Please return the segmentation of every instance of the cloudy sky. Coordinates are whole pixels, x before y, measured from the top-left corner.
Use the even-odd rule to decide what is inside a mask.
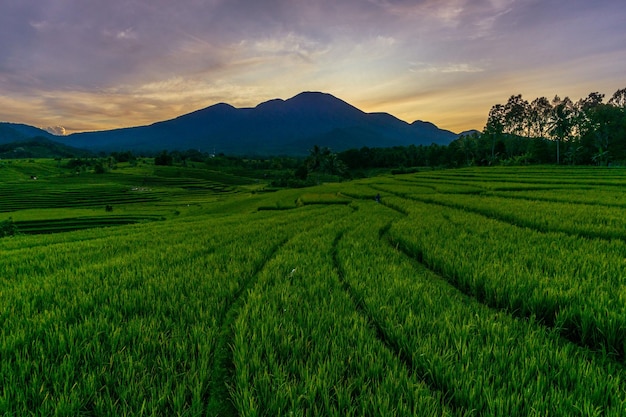
[[[406,121],[425,120],[456,132],[472,128],[483,129],[490,106],[505,102],[511,94],[522,94],[528,101],[540,96],[568,96],[575,100],[597,90],[607,97],[626,85],[626,8],[622,0],[168,0],[0,0],[0,121],[24,123],[68,133],[149,124],[221,102],[247,108],[273,98],[289,98],[302,91],[323,91],[334,95],[368,112],[384,111]]]

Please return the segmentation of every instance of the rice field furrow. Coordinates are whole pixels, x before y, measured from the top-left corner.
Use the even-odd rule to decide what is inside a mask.
[[[0,240],[0,415],[301,416],[479,416],[622,417],[626,408],[626,248],[626,168],[521,167],[466,168],[381,176],[295,189],[262,188],[264,184],[192,166],[125,166],[101,175],[82,170],[80,176],[47,175],[35,181],[25,174],[40,163],[22,163],[22,170],[0,171],[0,203],[0,227],[11,233]],[[14,224],[31,231],[113,225],[64,233],[14,235]],[[160,218],[135,225],[117,223]],[[55,168],[57,161],[40,164]]]
[[[343,266],[338,257],[338,245],[344,233],[343,231],[338,233],[332,244],[331,253],[332,253],[334,268],[336,269],[338,277],[342,287],[346,292],[352,301],[357,311],[363,316],[378,338],[390,351],[394,353],[405,366],[410,374],[413,369],[412,358],[405,352],[401,348],[394,340],[389,338],[382,327],[370,313],[363,299],[359,297],[345,277],[346,274]]]
[[[529,229],[521,228],[461,210],[446,208],[434,211],[429,204],[410,202],[410,217],[394,223],[390,231],[394,244],[408,254],[443,276],[462,291],[475,297],[487,305],[505,310],[521,317],[534,316],[545,324],[559,330],[560,334],[579,345],[605,352],[616,360],[623,361],[626,323],[622,292],[625,284],[624,259],[626,252],[626,245],[623,241],[588,240],[553,232],[542,233]]]
[[[235,360],[237,380],[234,399],[242,416],[261,415],[313,415],[336,416],[355,415],[442,416],[451,414],[436,392],[432,392],[422,383],[409,375],[406,369],[376,336],[365,319],[355,311],[355,307],[350,298],[343,289],[334,269],[331,251],[337,232],[352,223],[352,213],[299,234],[288,242],[266,266],[235,324]]]
[[[347,230],[337,242],[338,262],[342,264],[344,278],[351,286],[351,290],[390,339],[411,357],[412,370],[430,385],[445,393],[446,403],[459,414],[501,416],[543,415],[586,416],[592,410],[603,415],[620,416],[626,403],[626,394],[620,385],[626,373],[624,367],[563,340],[554,332],[532,319],[519,319],[490,308],[462,294],[443,279],[417,264],[380,238],[376,226],[386,230],[384,213],[375,210],[358,222],[356,228]]]
[[[289,240],[285,239],[275,245],[257,266],[250,277],[243,282],[234,294],[230,303],[217,324],[217,340],[211,367],[212,373],[211,384],[208,391],[209,397],[207,404],[207,415],[236,416],[237,412],[230,394],[232,388],[234,375],[234,366],[232,348],[234,341],[233,325],[242,306],[246,301],[246,294],[256,283],[259,274],[265,266]]]
[[[343,289],[347,294],[353,303],[355,308],[364,319],[378,340],[396,357],[406,370],[408,376],[426,384],[431,391],[439,392],[442,399],[454,414],[463,415],[465,410],[458,409],[455,404],[445,399],[452,397],[446,387],[441,385],[434,379],[428,377],[426,372],[416,372],[416,367],[413,362],[413,357],[409,351],[399,343],[398,339],[391,336],[384,326],[376,315],[372,314],[371,307],[366,301],[352,286],[346,277],[346,272],[344,269],[344,265],[339,257],[339,248],[340,242],[346,231],[340,231],[336,236],[331,249],[334,267],[336,269],[339,281]],[[379,232],[379,239],[385,236],[384,225]]]
[[[542,233],[559,232],[569,235],[592,239],[602,239],[606,240],[617,239],[626,240],[626,211],[621,208],[611,208],[603,206],[576,203],[535,201],[525,202],[518,200],[509,200],[505,197],[485,195],[479,196],[439,194],[413,194],[408,191],[400,192],[388,187],[373,186],[379,190],[409,200],[456,209],[480,215],[509,224],[513,226],[532,229]]]

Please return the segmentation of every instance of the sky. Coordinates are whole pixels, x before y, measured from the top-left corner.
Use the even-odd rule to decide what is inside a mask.
[[[569,96],[575,101],[593,92],[604,93],[606,102],[617,89],[626,88],[626,6],[622,0],[168,0],[0,0],[0,121],[29,124],[60,134],[144,125],[171,118],[224,101],[236,107],[251,107],[274,98],[288,99],[303,91],[327,92],[367,112],[386,112],[408,122],[421,119],[455,132],[483,128],[490,108],[517,93],[529,101],[537,97]]]

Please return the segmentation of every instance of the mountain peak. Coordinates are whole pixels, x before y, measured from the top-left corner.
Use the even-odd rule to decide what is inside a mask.
[[[311,99],[320,98],[330,98],[338,100],[336,97],[331,94],[317,91],[305,91],[300,93],[293,97],[291,98],[294,99],[300,99],[307,98]]]
[[[256,155],[277,155],[281,154],[304,155],[315,144],[327,145],[336,151],[365,146],[372,147],[384,147],[414,144],[447,143],[456,138],[454,134],[429,126],[411,125],[385,113],[367,113],[328,93],[312,91],[305,91],[286,100],[274,99],[259,104],[255,107],[237,108],[225,103],[220,103],[170,120],[159,122],[149,126],[109,131],[75,134],[63,138],[62,142],[78,147],[84,146],[96,151],[127,150],[147,151],[185,149],[216,149],[223,153]]]
[[[364,116],[366,113],[346,102],[328,93],[308,91],[300,93],[284,102],[287,106],[298,112],[308,112],[318,114],[325,114],[332,115],[333,118],[341,118],[350,119]]]
[[[317,104],[322,103],[342,103],[351,107],[351,105],[340,99],[328,93],[319,92],[311,91],[305,91],[307,92],[302,92],[291,98],[285,101],[288,102],[296,102]]]

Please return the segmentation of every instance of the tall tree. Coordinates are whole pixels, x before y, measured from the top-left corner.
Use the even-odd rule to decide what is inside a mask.
[[[584,161],[588,163],[592,161],[594,155],[599,147],[603,147],[605,151],[607,147],[603,145],[604,141],[599,144],[597,135],[600,129],[599,121],[597,117],[599,107],[602,106],[604,95],[597,92],[593,92],[586,97],[579,100],[575,105],[574,129],[580,146]]]
[[[549,135],[547,131],[549,125],[550,115],[552,111],[552,106],[549,100],[545,97],[540,97],[533,100],[530,105],[529,116],[529,121],[531,132],[528,136],[541,138],[545,138]]]
[[[324,159],[321,166],[322,171],[334,175],[342,175],[346,172],[347,168],[344,162],[338,157],[336,153],[329,153]]]
[[[465,165],[470,166],[474,165],[476,155],[477,145],[477,136],[475,132],[471,135],[462,135],[458,140],[459,149],[461,152],[465,160],[464,163]]]
[[[493,161],[495,158],[495,146],[497,141],[501,140],[506,124],[506,110],[505,106],[500,104],[496,104],[491,108],[484,131],[488,135],[491,137],[492,141],[491,152],[491,157]]]
[[[530,107],[528,101],[524,100],[521,94],[516,95],[512,95],[508,100],[504,108],[504,127],[506,132],[520,136],[524,134],[525,130],[528,134]]]
[[[607,104],[624,109],[626,109],[626,88],[622,88],[624,89],[617,90],[613,95]]]
[[[557,145],[556,159],[558,164],[560,164],[560,144],[569,138],[572,128],[572,119],[574,114],[573,109],[573,104],[569,97],[562,99],[556,95],[552,101],[552,111],[550,117],[549,128],[549,132],[556,141]]]
[[[307,160],[307,165],[310,171],[316,171],[321,168],[324,161],[331,153],[330,149],[326,147],[321,147],[318,145],[314,145],[312,149],[308,150],[310,154]]]

